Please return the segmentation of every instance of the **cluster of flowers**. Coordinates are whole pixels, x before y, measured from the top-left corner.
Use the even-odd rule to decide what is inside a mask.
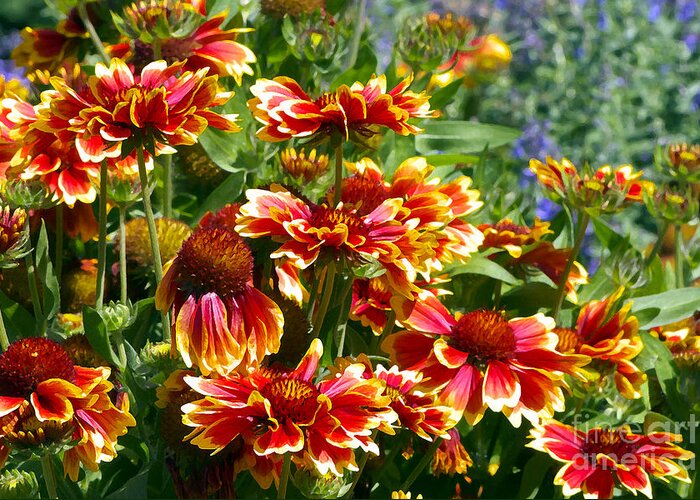
[[[222,91],[218,77],[252,74],[253,53],[234,39],[243,29],[221,30],[225,14],[207,20],[203,2],[165,1],[133,4],[116,24],[127,39],[101,50],[116,57],[87,76],[79,66],[55,66],[56,57],[65,61],[90,34],[90,12],[83,7],[51,35],[61,43],[45,44],[50,34],[28,29],[16,57],[26,54],[32,76],[49,84],[36,106],[4,87],[0,110],[0,173],[5,180],[4,197],[18,205],[13,183],[39,181],[54,205],[93,204],[100,189],[101,231],[97,275],[104,279],[107,185],[115,178],[128,184],[140,183],[152,253],[144,262],[156,268],[155,308],[163,313],[163,346],[185,366],[171,371],[157,391],[157,406],[170,418],[177,445],[219,456],[228,481],[247,470],[263,489],[275,484],[284,497],[292,463],[300,475],[344,477],[348,470],[360,474],[369,454],[380,455],[379,432],[392,435],[402,428],[433,444],[433,473],[465,474],[471,461],[456,427],[462,418],[475,427],[489,411],[503,414],[514,427],[532,423],[530,446],[566,463],[554,479],[568,495],[579,491],[598,497],[611,497],[616,481],[630,491],[651,495],[650,475],[690,482],[684,467],[676,462],[694,455],[673,444],[681,438],[668,432],[637,436],[628,429],[579,431],[553,419],[566,405],[565,393],[574,387],[591,393],[612,384],[624,399],[641,399],[646,375],[634,362],[644,346],[622,288],[604,298],[583,303],[574,325],[558,320],[564,295],[576,304],[578,285],[588,282],[587,271],[576,259],[588,218],[617,211],[653,196],[653,188],[630,165],[580,172],[567,160],[531,161],[530,167],[553,197],[578,212],[579,235],[572,248],[555,248],[548,220],[524,226],[509,219],[477,226],[473,215],[484,205],[469,176],[460,175],[442,183],[425,157],[408,157],[390,176],[370,157],[343,162],[344,145],[380,136],[388,129],[405,136],[422,132],[413,120],[437,117],[425,92],[410,91],[411,75],[389,90],[384,74],[311,97],[294,78],[257,79],[246,105],[261,125],[256,136],[267,143],[299,138],[313,144],[330,143],[335,157],[334,184],[316,199],[278,182],[245,191],[245,199],[203,217],[195,229],[177,227],[178,244],[161,253],[157,240],[176,224],[154,224],[147,175],[158,156],[176,153],[175,147],[194,145],[208,126],[227,132],[240,131],[236,116],[219,112],[234,94]],[[125,392],[117,391],[105,361],[84,368],[69,348],[42,337],[27,337],[7,346],[0,356],[0,459],[40,445],[44,454],[62,452],[65,474],[77,481],[80,462],[91,470],[116,456],[116,439],[136,424]],[[494,307],[451,313],[440,298],[448,294],[449,270],[468,262],[477,252],[526,280],[535,270],[559,287],[550,318],[541,312],[525,317],[512,317],[494,300]],[[29,231],[27,210],[47,207],[27,203],[0,218],[1,264],[24,257]],[[329,156],[289,149],[280,157],[288,173],[312,185],[328,167]],[[366,351],[347,356],[347,319],[367,328]],[[171,39],[157,31],[174,19],[189,28]],[[698,159],[697,151],[673,151],[685,166]],[[122,306],[128,310],[124,259],[117,270],[123,277]],[[160,276],[160,255],[168,259]],[[106,314],[100,297],[96,309]],[[339,312],[330,314],[333,299]],[[104,285],[97,280],[98,298]]]

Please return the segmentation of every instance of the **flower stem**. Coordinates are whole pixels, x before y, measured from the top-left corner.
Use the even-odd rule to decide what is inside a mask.
[[[326,274],[324,279],[321,302],[317,311],[314,317],[313,326],[314,334],[314,338],[318,338],[320,333],[323,322],[329,305],[333,290],[336,271],[335,270],[335,266],[333,262],[330,262],[326,269]]]
[[[365,467],[369,457],[369,452],[364,452],[358,464],[358,470],[356,473],[350,488],[344,498],[352,498],[354,490],[361,477],[363,471]],[[376,438],[377,434],[377,429],[375,429],[372,434],[371,439],[373,442]]]
[[[90,20],[86,7],[86,2],[80,0],[77,4],[77,9],[79,16],[85,27],[95,48],[105,64],[109,64],[110,59],[105,50],[104,45],[96,31],[94,26]]]
[[[385,326],[379,336],[375,335],[370,345],[369,352],[370,354],[374,354],[378,353],[378,349],[382,340],[387,336],[391,334],[395,325],[396,317],[394,310],[393,309],[388,312]]]
[[[279,499],[286,499],[286,493],[291,467],[291,453],[287,452],[284,455],[282,468],[277,497]]]
[[[25,257],[25,263],[27,272],[28,284],[32,301],[33,308],[36,324],[36,330],[39,334],[43,328],[43,318],[42,305],[40,299],[36,278],[35,267],[33,255],[33,249],[30,248]],[[25,230],[29,236],[29,245],[31,245],[30,228],[30,224],[29,217],[26,217],[25,224]],[[46,337],[46,331],[42,332]]]
[[[590,217],[585,211],[581,210],[578,214],[578,225],[572,250],[569,258],[565,267],[558,286],[557,293],[552,313],[552,317],[557,321],[564,299],[566,287],[570,272],[577,258],[583,242]]]
[[[173,178],[172,159],[171,155],[166,155],[163,159],[163,198],[162,202],[163,206],[162,212],[164,217],[172,218],[173,186]]]
[[[401,491],[407,492],[415,481],[432,459],[442,440],[440,437],[434,437],[434,441],[424,455],[421,460],[401,486]]]
[[[128,297],[127,272],[126,255],[126,236],[125,215],[126,209],[120,206],[119,211],[119,264],[120,286],[120,300],[122,304],[126,305]]]
[[[683,288],[685,284],[684,281],[683,258],[683,237],[680,224],[675,224],[675,274],[676,288]]]
[[[136,148],[140,180],[142,188],[142,195],[145,214],[149,231],[150,242],[154,265],[154,269],[157,285],[161,281],[163,271],[156,226],[150,198],[150,193],[148,187],[148,176],[145,162],[143,149]]]
[[[644,262],[644,268],[647,269],[659,252],[663,244],[664,236],[668,230],[669,224],[666,220],[659,224],[659,229],[656,242],[650,253],[646,258]]]
[[[353,277],[350,276],[345,278],[348,282],[344,289],[342,297],[340,302],[341,306],[341,311],[338,317],[335,328],[336,333],[340,330],[340,335],[338,339],[338,348],[337,357],[342,357],[344,352],[344,347],[347,327],[347,323],[351,302],[348,302],[348,297],[353,285]]]
[[[57,488],[57,484],[56,477],[53,464],[53,457],[51,453],[46,453],[41,459],[42,473],[46,486],[49,498],[52,499],[58,499]]]
[[[343,144],[341,140],[336,146],[334,151],[335,159],[335,171],[334,194],[334,205],[337,206],[341,199],[342,180],[343,168]]]
[[[358,7],[353,36],[351,42],[350,51],[347,63],[346,69],[352,68],[357,60],[361,38],[364,31],[365,14],[366,10],[367,0],[360,0]]]
[[[55,257],[56,261],[55,270],[55,275],[59,285],[61,282],[62,270],[63,264],[64,242],[64,231],[63,227],[64,211],[63,204],[59,203],[56,207],[56,216],[55,221],[56,225],[55,234]]]
[[[4,322],[2,311],[0,311],[0,352],[6,351],[9,345],[9,341]]]
[[[105,284],[107,244],[106,242],[107,228],[107,197],[106,193],[107,187],[107,161],[106,159],[101,162],[100,171],[99,215],[99,230],[98,253],[97,281],[96,284],[96,309],[101,310],[104,303],[104,294]]]

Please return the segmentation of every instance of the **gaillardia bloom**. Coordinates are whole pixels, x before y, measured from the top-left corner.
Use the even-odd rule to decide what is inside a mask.
[[[653,185],[648,181],[640,180],[644,172],[634,170],[631,165],[621,165],[614,169],[609,165],[605,165],[592,172],[587,166],[581,174],[572,162],[565,158],[558,162],[547,155],[545,163],[535,159],[530,160],[529,168],[537,177],[539,182],[556,198],[565,200],[574,207],[596,212],[611,213],[618,211],[631,202],[643,203],[643,190],[653,190]]]
[[[252,282],[253,254],[241,237],[234,232],[222,227],[204,227],[196,230],[183,244],[176,257],[168,263],[156,293],[156,307],[163,312],[173,308],[172,325],[174,330],[173,351],[178,351],[189,368],[196,364],[205,375],[215,372],[224,375],[240,366],[258,365],[265,356],[278,351],[283,327],[283,316],[278,306],[270,299],[254,287]]]
[[[108,394],[114,386],[107,380],[111,372],[107,367],[87,368],[75,365],[64,348],[54,342],[44,338],[27,338],[10,345],[6,352],[0,355],[0,464],[4,462],[13,447],[53,447],[58,450],[68,448],[64,454],[64,472],[76,481],[80,462],[92,470],[97,470],[99,462],[112,460],[116,455],[115,445],[118,437],[126,433],[127,427],[136,425],[128,410],[128,399],[118,397],[118,406],[114,405]]]
[[[89,77],[87,89],[77,92],[63,79],[56,76],[50,80],[54,89],[42,92],[42,104],[38,107],[40,116],[36,126],[42,130],[54,133],[64,142],[74,141],[82,161],[99,162],[105,158],[122,157],[136,147],[143,146],[150,152],[173,153],[172,146],[196,144],[199,135],[209,126],[229,132],[241,130],[234,122],[235,115],[221,115],[209,109],[224,104],[232,97],[232,92],[218,92],[216,76],[207,76],[207,68],[194,72],[182,72],[184,62],[169,65],[164,61],[156,61],[145,66],[139,75],[134,75],[128,66],[120,59],[113,59],[109,66],[99,63],[95,66],[95,75]],[[122,152],[122,143],[128,144]]]
[[[667,477],[673,477],[684,482],[690,482],[685,468],[674,460],[689,460],[695,455],[672,443],[682,441],[682,436],[665,432],[654,432],[644,435],[632,433],[628,425],[616,429],[596,427],[585,431],[551,420],[534,426],[530,436],[533,440],[527,446],[549,454],[553,459],[566,463],[558,472],[553,483],[562,486],[566,497],[582,491],[586,498],[612,498],[615,486],[621,486],[635,495],[638,490],[652,499],[650,474],[667,482]]]
[[[579,313],[575,330],[559,327],[555,331],[559,337],[558,349],[563,352],[581,354],[591,357],[593,364],[585,369],[597,372],[598,376],[592,378],[605,381],[607,375],[612,374],[617,388],[623,396],[629,399],[642,397],[641,386],[646,380],[646,375],[631,361],[643,350],[643,344],[638,332],[638,319],[628,314],[633,303],[629,301],[616,311],[624,290],[620,288],[610,296],[600,301],[592,301],[584,305]]]
[[[186,439],[203,449],[221,451],[240,435],[251,458],[251,468],[266,467],[267,476],[254,475],[262,487],[269,487],[273,478],[279,481],[279,468],[269,465],[281,462],[283,453],[291,453],[294,461],[304,465],[313,464],[320,474],[332,473],[341,476],[345,469],[357,470],[353,450],[359,448],[378,455],[379,450],[371,438],[372,430],[396,419],[396,415],[388,406],[390,399],[382,394],[384,387],[380,381],[362,377],[365,367],[362,363],[351,364],[335,376],[331,376],[314,384],[313,381],[323,349],[320,339],[314,339],[307,353],[294,370],[264,368],[252,369],[247,376],[235,372],[218,379],[185,377],[185,382],[205,398],[183,406],[183,422],[194,429]]]
[[[280,159],[283,170],[295,178],[302,178],[307,182],[313,181],[322,175],[328,170],[329,160],[328,155],[320,154],[317,155],[316,149],[312,149],[307,155],[303,148],[298,152],[293,148],[287,148],[280,153]]]
[[[422,249],[410,235],[413,228],[396,220],[399,213],[405,210],[400,199],[386,199],[365,216],[355,210],[344,207],[342,203],[335,208],[325,204],[317,205],[308,203],[278,185],[273,184],[269,190],[252,189],[245,192],[249,201],[241,207],[236,231],[243,236],[252,238],[269,237],[284,243],[269,256],[274,259],[283,259],[277,266],[277,273],[280,279],[280,290],[287,297],[301,299],[300,285],[296,275],[289,276],[287,263],[297,270],[309,268],[323,252],[344,258],[353,265],[365,263],[368,259],[376,259],[386,270],[386,276],[392,286],[407,293],[411,289],[415,271],[406,256],[410,252],[417,254],[412,257],[415,261]]]
[[[532,227],[516,224],[510,219],[504,219],[495,224],[480,224],[479,229],[484,235],[484,240],[481,247],[485,249],[492,248],[497,248],[506,250],[511,257],[516,258],[520,257],[523,252],[523,247],[529,246],[542,240],[543,235],[554,233],[549,229],[550,223],[541,221],[537,218]]]
[[[431,468],[433,475],[438,476],[443,474],[450,475],[459,474],[469,481],[466,476],[467,470],[473,463],[466,449],[461,442],[461,437],[457,429],[453,428],[448,431],[450,439],[443,440],[436,451],[432,461]]]
[[[249,65],[257,62],[254,53],[247,47],[235,41],[238,34],[253,31],[247,28],[239,28],[222,30],[221,26],[226,20],[226,13],[221,13],[207,20],[205,1],[196,6],[191,2],[175,0],[152,0],[148,2],[140,1],[125,8],[123,17],[113,16],[118,29],[125,35],[128,41],[108,47],[110,54],[136,66],[139,71],[145,63],[154,60],[153,43],[155,39],[160,46],[161,55],[170,64],[181,61],[185,62],[184,70],[195,71],[207,67],[210,75],[232,76],[240,86],[243,74],[253,75],[253,70]]]
[[[430,110],[429,97],[423,93],[418,94],[408,90],[412,77],[407,78],[390,91],[386,92],[386,76],[372,77],[366,85],[356,82],[350,87],[343,85],[333,92],[326,93],[316,99],[309,97],[294,79],[282,76],[277,77],[272,80],[260,79],[251,88],[254,98],[248,101],[248,106],[256,120],[264,125],[257,134],[260,139],[272,142],[283,141],[293,137],[308,137],[318,134],[326,137],[338,133],[347,141],[351,131],[366,136],[375,134],[378,126],[387,127],[402,135],[417,134],[422,130],[407,122],[411,118],[428,118],[437,116],[435,112]]]
[[[25,226],[27,215],[26,211],[21,208],[17,208],[11,211],[9,206],[6,206],[0,210],[0,268],[17,265],[14,262],[26,254],[25,246],[29,236],[25,230]]]
[[[421,371],[425,377],[423,384],[429,387],[444,387],[441,397],[456,410],[464,413],[469,423],[473,425],[481,419],[487,407],[496,412],[503,412],[515,427],[520,425],[522,416],[535,423],[542,417],[551,417],[554,411],[562,411],[564,407],[562,388],[567,386],[563,378],[564,373],[577,374],[579,366],[589,361],[586,356],[562,354],[556,350],[558,338],[553,332],[554,320],[539,313],[530,317],[508,319],[500,311],[478,310],[453,317],[434,295],[426,295],[423,300],[412,303],[406,302],[407,310],[397,318],[411,329],[388,336],[381,347],[401,368]]]

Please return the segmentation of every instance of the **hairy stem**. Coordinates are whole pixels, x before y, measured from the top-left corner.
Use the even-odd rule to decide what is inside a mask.
[[[163,207],[162,211],[164,217],[172,218],[173,210],[172,211],[173,195],[173,178],[172,159],[171,155],[166,155],[163,161],[163,196],[162,203]]]
[[[564,299],[566,287],[571,270],[577,258],[585,236],[585,232],[589,222],[590,217],[584,210],[579,211],[578,224],[573,247],[558,286],[557,293],[552,313],[552,317],[557,321]]]
[[[394,310],[392,309],[387,313],[387,317],[385,326],[380,334],[381,335],[375,335],[370,345],[369,352],[371,354],[378,354],[378,349],[382,340],[392,333],[393,329],[395,325],[396,317]]]
[[[685,286],[684,279],[684,272],[683,237],[680,224],[675,224],[675,258],[674,256],[675,263],[675,279],[677,288],[682,288]]]
[[[43,327],[43,317],[42,304],[40,298],[37,282],[33,253],[33,248],[31,248],[30,223],[29,217],[26,217],[25,224],[25,231],[29,237],[28,239],[30,248],[25,257],[25,263],[27,272],[28,284],[32,301],[33,308],[36,324],[36,333],[42,333]],[[43,335],[46,336],[47,334],[44,330]]]
[[[80,1],[77,5],[77,10],[80,18],[84,25],[97,52],[105,64],[109,64],[110,59],[99,36],[96,31],[94,26],[90,20],[89,17],[86,6],[86,2]]]
[[[342,180],[343,168],[343,144],[341,140],[336,147],[334,151],[335,159],[335,171],[334,194],[334,205],[337,206],[340,201],[341,197]]]
[[[143,150],[140,148],[136,148],[139,171],[139,175],[142,189],[142,196],[145,214],[149,231],[150,244],[154,263],[154,269],[157,285],[162,279],[163,271],[156,226],[150,198],[150,194],[148,186],[148,177]]]
[[[101,310],[104,303],[105,278],[106,270],[106,258],[107,248],[106,237],[107,231],[106,227],[107,223],[107,160],[103,160],[100,167],[99,217],[98,263],[96,289],[96,309]]]
[[[364,452],[358,464],[358,470],[355,474],[353,481],[350,488],[344,498],[348,498],[349,499],[353,497],[353,493],[356,486],[360,479],[369,457],[369,452]],[[376,439],[377,433],[377,428],[373,432],[371,438],[373,442]]]
[[[122,304],[126,305],[128,297],[127,271],[126,256],[126,228],[125,223],[126,209],[120,206],[119,211],[119,264],[120,286],[120,300]]]
[[[442,438],[434,437],[434,441],[426,452],[419,463],[412,471],[408,478],[405,480],[400,489],[405,492],[407,492],[415,481],[432,459],[434,454],[442,441]]]
[[[0,309],[0,352],[6,351],[9,345],[9,341],[4,322],[2,312]]]
[[[324,279],[321,301],[318,309],[314,317],[313,326],[314,338],[318,338],[320,334],[322,326],[330,301],[333,291],[335,276],[336,272],[334,263],[331,262],[326,269],[326,275]]]
[[[659,224],[659,228],[658,232],[657,239],[650,253],[646,258],[644,262],[644,268],[647,269],[659,252],[663,244],[664,236],[668,230],[669,224],[667,221],[664,221]]]
[[[346,68],[348,69],[353,67],[357,60],[361,38],[364,31],[364,25],[366,16],[365,11],[366,13],[367,0],[360,0],[358,6],[356,19],[355,21],[353,37],[351,43],[349,55]]]
[[[57,484],[55,472],[53,464],[53,455],[47,452],[41,459],[42,474],[45,482],[49,498],[54,499],[58,499],[57,488]]]
[[[286,499],[286,492],[290,474],[291,466],[291,453],[287,452],[284,455],[282,468],[279,485],[277,499]]]

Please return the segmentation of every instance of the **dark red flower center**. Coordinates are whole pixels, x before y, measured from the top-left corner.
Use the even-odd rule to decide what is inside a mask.
[[[283,377],[278,377],[267,384],[260,389],[260,393],[270,402],[272,411],[272,417],[278,420],[288,419],[297,424],[308,424],[312,422],[318,408],[317,398],[319,394],[318,389],[310,382]]]
[[[347,226],[350,234],[358,234],[363,236],[367,236],[367,227],[360,217],[355,213],[344,208],[336,209],[330,208],[324,205],[315,207],[309,220],[312,227],[319,228],[327,228],[332,230],[342,224]]]
[[[452,333],[448,341],[451,346],[470,355],[474,362],[480,363],[508,358],[513,354],[515,347],[515,337],[512,329],[501,312],[489,310],[477,310],[468,313],[461,317],[457,323],[452,327]]]
[[[597,455],[601,453],[609,456],[618,463],[623,463],[629,465],[638,462],[636,454],[638,446],[634,437],[620,429],[611,429],[601,428],[599,429],[594,429],[587,433],[584,443],[581,448],[583,457],[588,463],[595,464],[597,460]]]
[[[526,235],[530,233],[531,229],[525,226],[518,225],[511,222],[502,221],[493,226],[498,232],[509,231],[517,235]]]
[[[34,391],[39,383],[50,379],[57,378],[71,382],[75,382],[75,371],[74,364],[67,352],[60,344],[45,338],[28,338],[16,342],[10,345],[5,353],[0,355],[0,396],[27,397]]]
[[[204,227],[196,230],[183,244],[176,258],[176,262],[179,267],[179,287],[184,290],[199,295],[214,292],[223,297],[229,297],[237,294],[244,290],[252,275],[253,267],[253,257],[251,251],[239,235],[232,231],[223,227]]]
[[[388,198],[388,189],[382,182],[360,177],[351,177],[343,180],[341,191],[341,200],[347,204],[351,204],[357,209],[360,214],[365,215],[370,213]]]

